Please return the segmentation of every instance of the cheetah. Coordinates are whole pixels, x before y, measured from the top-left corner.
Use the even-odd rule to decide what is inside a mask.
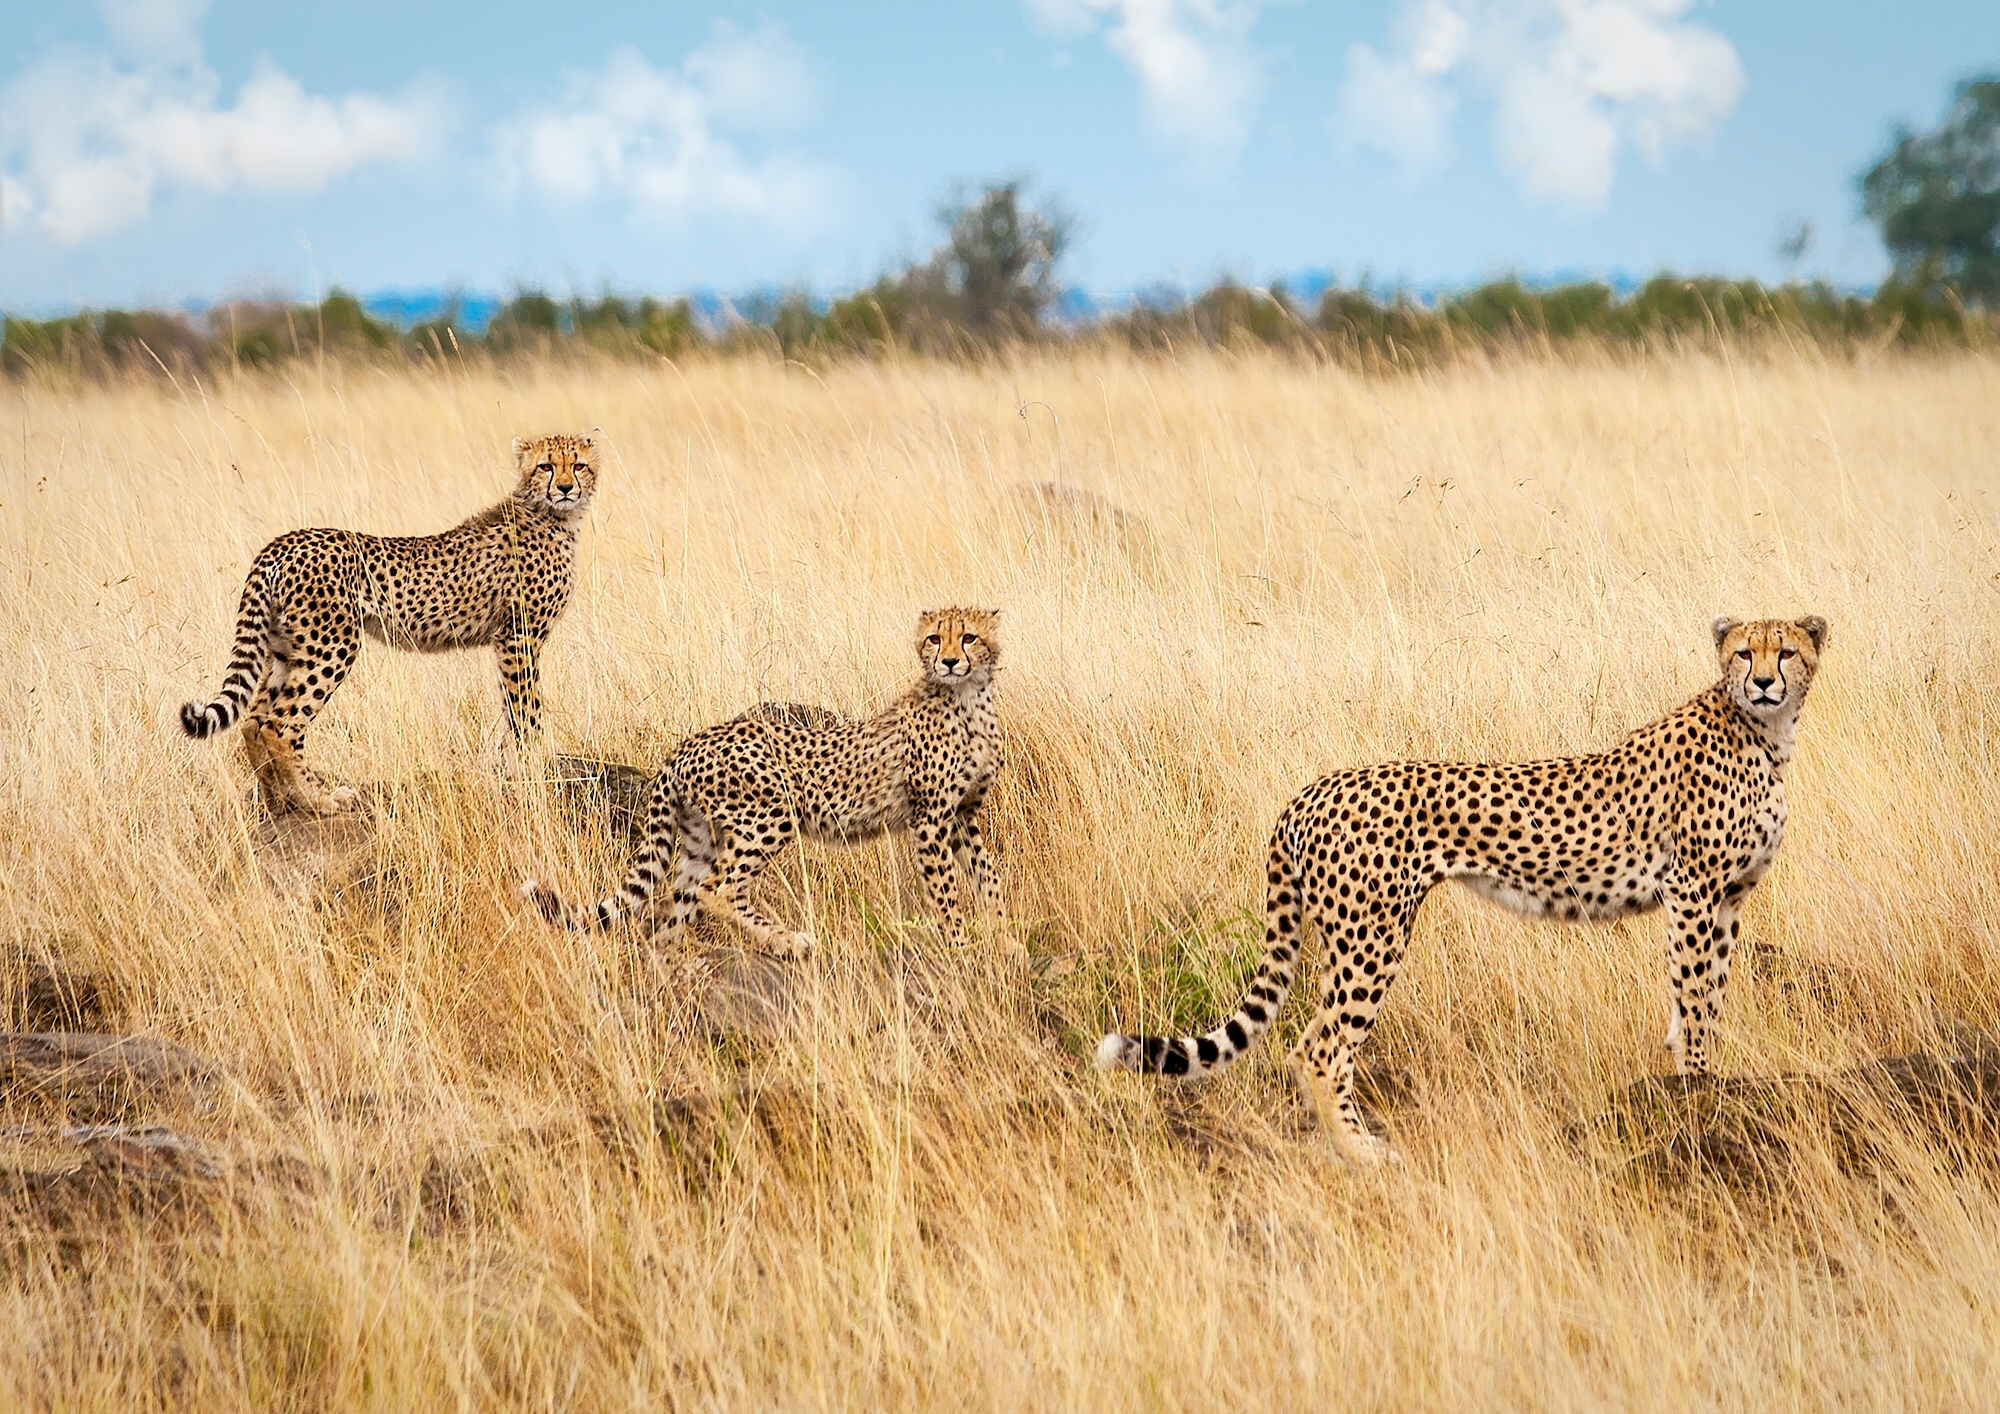
[[[1233,1017],[1204,1035],[1180,1038],[1107,1034],[1096,1051],[1096,1067],[1201,1076],[1239,1058],[1276,1019],[1304,953],[1304,920],[1311,919],[1323,952],[1318,1009],[1290,1057],[1335,1145],[1357,1163],[1392,1157],[1387,1144],[1367,1131],[1353,1096],[1354,1060],[1405,957],[1417,908],[1435,884],[1454,878],[1490,901],[1529,914],[1592,922],[1663,908],[1669,919],[1670,1024],[1667,1041],[1681,1074],[1704,1073],[1739,931],[1739,907],[1774,862],[1788,818],[1783,774],[1794,750],[1797,717],[1830,634],[1825,618],[1810,616],[1794,622],[1717,620],[1711,625],[1723,678],[1688,702],[1604,753],[1522,764],[1407,762],[1344,770],[1311,784],[1282,811],[1268,847],[1265,957]]]
[[[896,702],[864,721],[800,704],[768,703],[681,741],[658,776],[649,805],[644,844],[618,891],[583,917],[552,890],[531,879],[521,889],[552,924],[607,929],[644,908],[664,876],[671,853],[679,855],[664,943],[674,947],[704,906],[733,917],[758,945],[779,956],[800,957],[814,946],[809,933],[785,930],[758,910],[752,894],[763,869],[799,835],[848,843],[905,830],[914,832],[922,877],[948,943],[961,946],[967,937],[957,874],[963,868],[1013,953],[1020,949],[1003,930],[1006,911],[977,816],[1003,760],[992,683],[1000,659],[995,610],[949,608],[922,612],[915,644],[923,675]]]
[[[341,685],[358,654],[362,636],[423,653],[490,644],[496,651],[507,722],[517,743],[540,730],[539,653],[571,593],[573,562],[580,524],[594,494],[598,463],[594,436],[560,434],[513,442],[519,480],[509,497],[437,536],[388,538],[329,528],[293,530],[269,542],[254,559],[239,604],[234,652],[219,697],[182,705],[180,722],[189,737],[206,738],[228,730],[244,715],[246,752],[268,805],[330,815],[360,808],[352,787],[330,787],[301,760],[307,726]]]

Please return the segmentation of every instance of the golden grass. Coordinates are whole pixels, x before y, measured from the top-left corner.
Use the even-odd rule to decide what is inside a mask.
[[[392,375],[358,370],[197,388],[0,385],[0,924],[13,954],[112,978],[120,1022],[211,1056],[241,1082],[217,1108],[175,1119],[238,1169],[228,1197],[191,1216],[142,1208],[69,1227],[23,1209],[0,1264],[0,1404],[84,1408],[809,1407],[1986,1408],[2000,1369],[2000,1189],[1974,1156],[1906,1137],[1865,1173],[1803,1143],[1782,1194],[1638,1181],[1614,1135],[1578,1128],[1634,1078],[1666,1068],[1661,925],[1536,925],[1440,890],[1369,1051],[1403,1083],[1383,1122],[1408,1162],[1392,1173],[1353,1172],[1332,1156],[1279,1065],[1304,1005],[1237,1071],[1199,1088],[1088,1072],[1087,1046],[1104,1027],[1213,1021],[1244,975],[1264,837],[1282,802],[1322,770],[1400,755],[1545,756],[1602,747],[1710,681],[1712,616],[1825,613],[1834,637],[1801,725],[1790,839],[1749,909],[1718,1062],[1725,1075],[1826,1070],[2000,1022],[2000,362],[1839,360],[1766,350],[1619,364],[1504,361],[1378,381],[1271,359],[1036,357],[1003,367],[706,365]],[[865,710],[908,679],[913,615],[938,600],[1002,606],[1010,762],[991,808],[1005,884],[1043,973],[1027,983],[983,950],[941,952],[903,844],[804,854],[771,878],[771,908],[819,934],[785,1035],[716,1037],[680,964],[544,929],[509,897],[531,869],[588,898],[623,867],[618,848],[486,764],[499,713],[489,658],[366,654],[309,745],[336,777],[389,783],[372,892],[314,902],[271,892],[253,867],[241,753],[181,737],[175,709],[218,684],[243,571],[263,540],[302,523],[421,534],[499,497],[514,434],[596,425],[612,447],[546,682],[554,744],[650,763],[682,733],[772,696]]]

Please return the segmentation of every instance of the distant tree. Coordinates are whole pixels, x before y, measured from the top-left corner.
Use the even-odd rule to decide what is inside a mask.
[[[1897,282],[1927,292],[1941,285],[1955,286],[1963,299],[2000,307],[2000,77],[1987,76],[1960,83],[1942,123],[1932,132],[1918,135],[1899,127],[1890,150],[1859,179],[1865,213],[1878,224],[1895,264]]]
[[[336,287],[323,301],[318,309],[313,332],[327,347],[337,349],[380,349],[388,346],[394,339],[389,328],[369,315],[358,299]]]
[[[1795,276],[1798,266],[1814,246],[1816,235],[1815,222],[1809,217],[1804,217],[1787,227],[1774,243],[1774,251],[1785,264],[1789,277]]]
[[[839,351],[876,352],[899,347],[930,353],[973,354],[1009,341],[1032,336],[1059,294],[1056,271],[1074,235],[1075,221],[1057,201],[1030,202],[1023,178],[988,185],[975,197],[960,195],[940,205],[936,214],[945,239],[924,260],[883,276],[870,288],[827,303],[796,290],[779,299],[741,306],[745,321],[775,340],[786,357]]]
[[[1074,234],[1074,220],[1057,202],[1044,202],[1039,209],[1024,199],[1024,182],[1015,179],[987,187],[977,199],[952,201],[939,210],[939,218],[947,233],[947,242],[933,257],[932,267],[944,275],[958,303],[959,321],[968,332],[987,337],[1030,333],[1057,296],[1055,271]]]

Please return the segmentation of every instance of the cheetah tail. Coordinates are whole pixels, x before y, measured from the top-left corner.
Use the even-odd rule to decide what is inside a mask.
[[[234,649],[220,695],[208,703],[184,702],[179,717],[186,735],[199,739],[222,733],[233,727],[263,681],[271,656],[269,639],[270,609],[264,564],[254,564],[246,581],[239,608]]]
[[[547,921],[572,931],[607,930],[639,913],[649,901],[665,873],[677,836],[677,823],[684,809],[685,795],[671,767],[660,772],[649,803],[646,839],[618,890],[587,913],[571,907],[556,891],[530,878],[519,887],[522,897],[534,904]]]
[[[1301,943],[1302,894],[1282,820],[1272,840],[1267,874],[1266,931],[1267,952],[1240,1005],[1227,1021],[1204,1035],[1185,1037],[1106,1035],[1095,1051],[1094,1064],[1101,1072],[1119,1069],[1196,1077],[1220,1069],[1244,1054],[1275,1020],[1290,990]]]
[[[533,904],[548,922],[571,931],[583,931],[595,926],[604,926],[603,922],[586,916],[573,908],[554,890],[531,878],[522,883],[519,890],[521,896]]]

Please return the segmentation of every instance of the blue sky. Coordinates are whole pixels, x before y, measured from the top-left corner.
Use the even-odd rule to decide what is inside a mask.
[[[1857,216],[1852,181],[1896,120],[1933,124],[1959,76],[2000,66],[2000,4],[1985,0],[1885,5],[1617,0],[1033,0],[655,5],[371,0],[273,5],[234,0],[117,0],[56,5],[0,0],[0,307],[25,311],[350,287],[676,291],[796,283],[847,289],[930,247],[933,209],[955,184],[1026,173],[1081,218],[1069,280],[1092,292],[1322,270],[1432,286],[1494,277],[1692,271],[1784,277],[1778,238],[1810,219],[1816,237],[1796,272],[1867,284],[1885,268],[1879,245]]]

